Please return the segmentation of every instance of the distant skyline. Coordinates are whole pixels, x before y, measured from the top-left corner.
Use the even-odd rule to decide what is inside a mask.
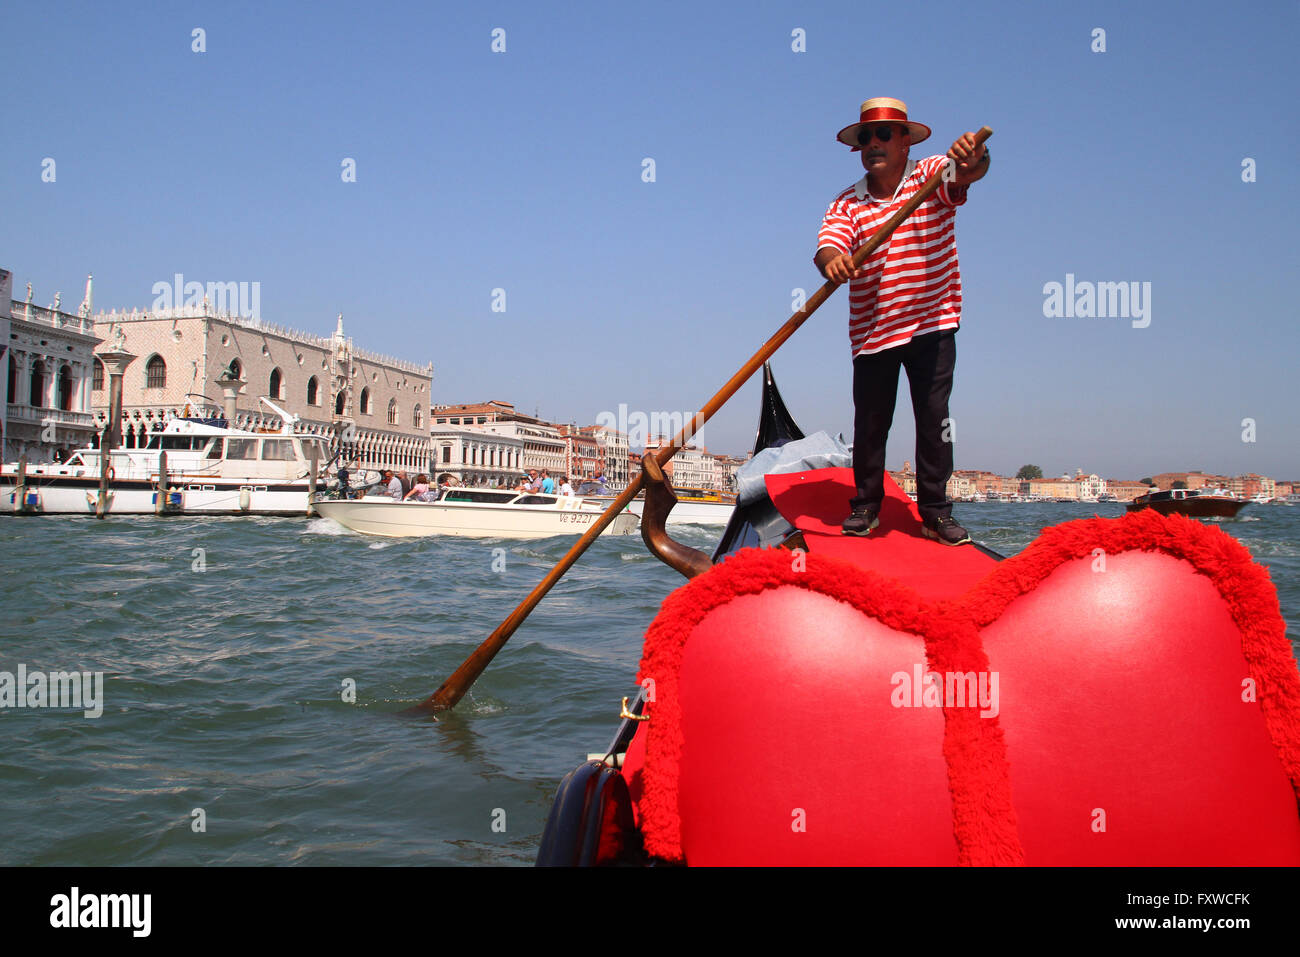
[[[163,6],[9,3],[4,21],[11,114],[0,156],[1,265],[14,271],[14,296],[75,307],[94,272],[96,309],[150,307],[159,281],[258,283],[262,320],[328,337],[340,312],[358,347],[434,365],[433,402],[507,401],[551,420],[589,424],[623,406],[647,414],[699,408],[821,282],[812,264],[817,228],[830,198],[863,174],[857,158],[833,138],[869,96],[899,96],[934,133],[912,156],[942,153],[961,131],[991,125],[992,168],[956,217],[964,300],[953,401],[957,467],[1014,475],[1020,466],[1130,478],[1183,469],[1300,480],[1295,234],[1300,123],[1290,98],[1300,74],[1293,57],[1300,7],[1268,2],[1225,12],[1209,3],[894,5],[764,3],[736,12],[697,4],[530,6],[195,3]],[[799,425],[852,435],[846,289],[839,291],[773,359],[775,377]],[[752,380],[698,436],[710,449],[744,454],[757,428],[758,380]],[[890,469],[914,459],[910,401],[902,384],[886,459]]]

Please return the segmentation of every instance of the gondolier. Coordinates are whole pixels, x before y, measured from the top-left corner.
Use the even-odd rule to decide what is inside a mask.
[[[825,279],[849,283],[851,344],[854,357],[854,468],[857,491],[841,530],[846,535],[866,536],[876,527],[884,492],[885,449],[895,403],[900,365],[906,369],[916,422],[917,500],[925,535],[952,546],[970,542],[968,534],[952,517],[945,486],[953,470],[952,432],[948,409],[955,363],[955,333],[960,324],[961,287],[954,233],[955,208],[965,202],[968,185],[984,177],[990,163],[987,149],[968,131],[955,141],[946,156],[955,162],[952,176],[854,273],[851,256],[948,161],[941,155],[909,160],[910,146],[931,136],[928,126],[909,120],[904,102],[883,96],[862,103],[859,121],[841,130],[836,138],[860,153],[865,175],[831,202],[821,225],[815,262]]]

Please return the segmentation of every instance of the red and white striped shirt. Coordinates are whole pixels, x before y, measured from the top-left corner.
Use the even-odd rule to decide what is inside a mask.
[[[967,187],[945,182],[863,263],[866,278],[849,280],[850,338],[854,356],[875,353],[905,344],[915,336],[960,327],[961,287],[954,231],[955,208],[966,201]],[[879,200],[869,194],[866,177],[838,195],[828,208],[819,231],[818,246],[852,254],[947,162],[944,156],[937,155],[910,162],[892,199]]]

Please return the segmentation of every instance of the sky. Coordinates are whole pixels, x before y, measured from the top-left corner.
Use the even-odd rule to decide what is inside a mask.
[[[97,308],[149,308],[157,281],[259,282],[262,321],[329,336],[339,313],[358,347],[433,365],[433,403],[504,401],[553,421],[592,424],[602,412],[691,412],[704,404],[822,282],[812,265],[820,220],[833,196],[863,175],[857,156],[834,140],[869,96],[898,96],[935,134],[911,155],[942,153],[960,133],[990,125],[992,166],[956,216],[964,299],[953,397],[956,467],[1013,473],[1022,465],[1126,479],[1189,469],[1300,480],[1296,301],[1299,125],[1295,108],[1297,3],[1174,3],[662,3],[8,3],[4,17],[6,122],[0,154],[0,266],[13,270],[15,295],[75,307],[92,272]],[[838,291],[773,358],[774,376],[802,429],[852,433],[847,291]],[[1138,283],[1146,316],[1048,316],[1049,283]],[[699,434],[710,450],[744,454],[752,444],[759,414],[756,377]],[[903,381],[886,459],[892,469],[914,458],[911,408]]]

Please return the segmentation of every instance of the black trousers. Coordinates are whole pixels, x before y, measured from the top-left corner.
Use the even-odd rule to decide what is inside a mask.
[[[946,484],[953,471],[953,447],[948,408],[956,357],[954,329],[920,336],[903,345],[874,354],[857,356],[854,360],[853,393],[855,410],[853,463],[857,490],[852,507],[866,506],[879,509],[883,500],[886,443],[894,412],[900,366],[906,369],[916,424],[917,503],[923,519],[931,520],[950,514],[953,505],[946,497]]]

